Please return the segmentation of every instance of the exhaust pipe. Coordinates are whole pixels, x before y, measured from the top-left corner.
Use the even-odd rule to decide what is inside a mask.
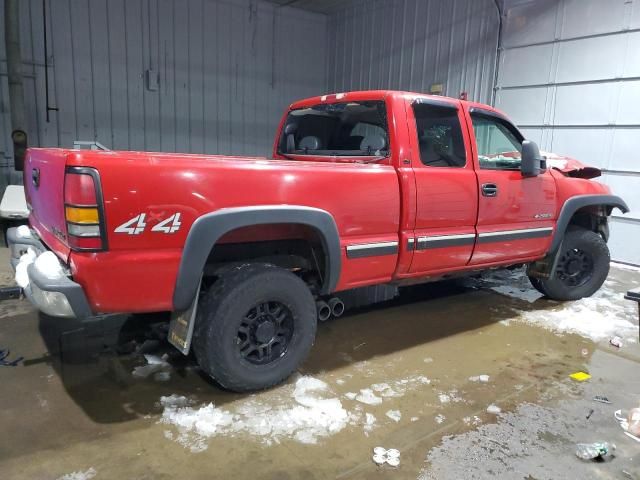
[[[332,310],[328,303],[322,300],[316,301],[318,320],[323,322],[329,319],[331,315]]]
[[[341,317],[345,310],[345,306],[343,302],[339,298],[335,297],[332,297],[328,302],[328,306],[329,306],[334,317]]]

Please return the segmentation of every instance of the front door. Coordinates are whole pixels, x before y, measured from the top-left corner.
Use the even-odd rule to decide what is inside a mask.
[[[520,173],[522,134],[504,118],[491,112],[472,108],[467,114],[473,126],[472,139],[478,179],[479,197],[477,229],[478,237],[470,264],[474,265],[508,261],[542,256],[550,246],[556,215],[556,186],[550,172],[546,171],[535,177],[525,178]]]
[[[416,185],[416,217],[414,233],[414,253],[409,273],[417,274],[466,266],[471,257],[475,239],[475,225],[477,213],[478,197],[476,176],[473,168],[472,151],[466,131],[463,112],[458,101],[441,99],[420,98],[414,101],[408,101],[407,112],[413,156],[412,163]]]

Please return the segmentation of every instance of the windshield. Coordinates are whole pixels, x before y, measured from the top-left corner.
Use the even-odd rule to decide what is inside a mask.
[[[363,101],[314,105],[313,107],[293,110],[288,114],[282,133],[279,145],[279,154],[335,156],[386,156],[389,151],[389,142],[384,101]]]

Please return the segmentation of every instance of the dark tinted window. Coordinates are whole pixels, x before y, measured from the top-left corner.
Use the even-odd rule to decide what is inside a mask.
[[[423,164],[433,167],[463,167],[466,163],[464,144],[457,110],[433,105],[416,103],[413,107],[416,120],[418,141],[420,149],[420,157]]]
[[[388,155],[389,145],[385,106],[383,101],[372,101],[370,102],[350,102],[318,105],[308,108],[294,110],[289,113],[281,137],[279,147],[281,153],[301,155],[360,156],[373,156]]]

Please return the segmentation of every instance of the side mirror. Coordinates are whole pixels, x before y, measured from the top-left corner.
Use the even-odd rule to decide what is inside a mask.
[[[534,177],[539,175],[542,171],[546,170],[546,159],[540,155],[538,146],[535,142],[528,140],[524,140],[522,143],[521,166],[521,173],[523,177]]]

